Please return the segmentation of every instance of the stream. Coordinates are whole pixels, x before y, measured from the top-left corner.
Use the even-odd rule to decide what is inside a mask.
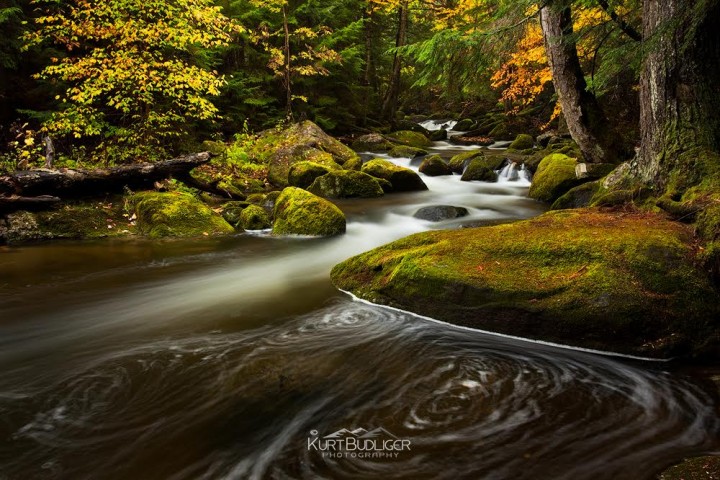
[[[685,457],[720,451],[718,403],[709,372],[566,349],[464,329],[356,300],[332,287],[328,277],[332,266],[348,257],[416,232],[505,222],[537,216],[546,208],[526,197],[529,182],[521,172],[507,170],[498,183],[460,182],[459,176],[424,178],[430,191],[337,202],[348,218],[347,235],[331,239],[275,238],[267,232],[252,232],[232,237],[169,241],[115,240],[52,243],[0,249],[0,480],[31,479],[650,479],[664,467]],[[468,217],[434,223],[412,217],[420,207],[446,204],[468,208]],[[430,151],[447,155],[466,149],[437,141]],[[340,438],[348,445],[372,445],[372,449],[336,449]],[[392,159],[417,170],[418,161]]]

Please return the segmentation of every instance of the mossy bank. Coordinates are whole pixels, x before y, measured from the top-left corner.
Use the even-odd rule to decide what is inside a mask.
[[[654,214],[604,212],[592,209],[548,213],[533,220],[491,227],[417,234],[347,260],[333,268],[332,280],[337,287],[373,302],[393,306],[457,324],[485,330],[581,347],[648,357],[665,358],[682,356],[718,358],[718,318],[717,293],[705,275],[695,269],[691,229]]]

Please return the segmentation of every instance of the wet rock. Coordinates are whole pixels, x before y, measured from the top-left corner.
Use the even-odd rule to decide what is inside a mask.
[[[719,356],[720,310],[713,287],[705,274],[696,268],[692,256],[693,233],[690,227],[650,213],[604,212],[595,209],[549,212],[533,220],[491,227],[421,233],[397,241],[352,258],[334,267],[331,276],[335,286],[370,301],[408,310],[452,323],[490,331],[588,348],[658,358],[702,354]]]
[[[307,190],[316,195],[326,198],[375,198],[383,196],[384,192],[377,179],[365,173],[354,171],[343,170],[331,172],[317,178]]]
[[[523,151],[534,148],[534,140],[532,136],[527,134],[519,134],[515,139],[510,145],[509,148],[510,149],[518,151]]]
[[[334,167],[309,161],[304,161],[295,164],[290,167],[288,175],[288,185],[306,189],[315,181],[315,179],[326,174],[332,170],[338,170],[340,166]]]
[[[433,155],[426,158],[419,167],[419,171],[424,174],[430,177],[452,175],[453,171],[450,167],[440,155]]]
[[[281,193],[276,202],[274,214],[273,234],[283,235],[333,236],[345,233],[346,229],[346,223],[345,216],[339,208],[327,200],[304,190],[294,187],[287,187]]]
[[[441,205],[443,206],[436,206],[424,207],[418,210],[413,216],[416,218],[429,221],[436,222],[458,218],[460,218],[468,215],[469,213],[466,208],[460,207]]]
[[[601,187],[600,182],[597,181],[591,182],[573,188],[559,198],[552,204],[551,209],[554,210],[573,209],[586,207],[591,205],[594,196],[597,194]]]
[[[400,144],[423,149],[431,146],[431,142],[425,135],[412,131],[404,130],[391,133],[387,135],[387,138],[392,141]]]
[[[253,204],[246,201],[231,201],[224,204],[223,203],[221,215],[230,225],[237,227],[240,222],[240,217],[243,210]]]
[[[383,159],[374,159],[364,164],[362,168],[362,172],[377,178],[387,180],[392,186],[392,192],[398,192],[419,191],[429,189],[416,172],[407,168],[401,167]]]
[[[456,173],[462,174],[467,166],[470,162],[472,160],[479,157],[484,157],[484,152],[481,150],[473,150],[475,151],[464,152],[456,155],[451,158],[448,164],[452,171]]]
[[[263,230],[271,227],[271,220],[266,210],[258,205],[249,205],[248,207],[242,210],[238,226],[246,230]]]
[[[467,118],[459,121],[457,123],[454,127],[454,130],[459,131],[466,132],[472,130],[474,125],[475,125],[475,121],[471,119]]]
[[[389,151],[397,145],[378,133],[372,133],[365,135],[359,137],[352,142],[352,147],[355,151],[362,152],[385,152]]]
[[[496,172],[504,161],[495,157],[486,157],[477,157],[471,160],[465,169],[461,178],[462,181],[474,181],[497,182],[498,178],[498,174]]]
[[[404,145],[399,145],[390,150],[389,155],[394,158],[414,158],[422,156],[427,155],[427,151],[423,149]]]
[[[441,129],[429,132],[428,138],[432,141],[443,141],[448,139],[448,133],[446,129],[445,128],[441,128]]]
[[[268,180],[274,185],[281,187],[289,185],[289,175],[291,167],[298,163],[309,162],[323,166],[329,170],[334,170],[342,168],[339,164],[335,162],[331,154],[308,145],[293,145],[293,146],[282,148],[276,151],[271,155],[268,166]]]

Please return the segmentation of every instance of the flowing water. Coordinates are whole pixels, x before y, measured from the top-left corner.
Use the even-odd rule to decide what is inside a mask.
[[[670,369],[667,364],[641,362],[535,344],[464,329],[358,301],[330,286],[329,270],[337,261],[417,231],[510,221],[537,215],[543,207],[526,198],[528,180],[516,165],[497,184],[463,183],[456,177],[425,178],[430,191],[340,203],[348,218],[348,234],[333,239],[273,238],[263,231],[229,238],[158,242],[134,241],[67,242],[2,250],[0,263],[0,479],[217,479],[342,479],[649,479],[662,467],[687,456],[718,450],[717,401],[705,375]],[[468,208],[470,216],[435,224],[412,217],[420,207],[449,204]],[[378,439],[385,450],[329,450],[326,437]],[[433,150],[446,153],[453,147],[439,142]],[[397,162],[415,167],[408,158]]]

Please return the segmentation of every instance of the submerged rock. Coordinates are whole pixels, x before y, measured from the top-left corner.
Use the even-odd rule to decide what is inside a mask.
[[[536,219],[505,225],[453,231],[435,231],[413,235],[350,259],[334,267],[331,278],[336,286],[367,300],[408,310],[457,324],[490,331],[588,348],[659,358],[681,355],[706,355],[718,359],[720,311],[716,293],[704,273],[697,270],[693,263],[692,233],[688,227],[653,214],[604,213],[591,209],[548,213]]]
[[[365,173],[354,171],[343,171],[330,172],[317,178],[307,190],[316,195],[327,198],[375,198],[383,196],[384,192],[377,179]]]
[[[577,160],[562,154],[553,154],[544,158],[541,162],[534,176],[529,192],[529,197],[542,201],[552,203],[571,189],[585,182],[577,178],[576,173]]]
[[[374,159],[364,164],[361,171],[374,177],[386,180],[391,183],[392,192],[402,192],[428,190],[428,188],[416,172],[410,169],[398,166],[391,162],[383,159]]]
[[[432,155],[424,160],[420,166],[419,171],[424,174],[432,177],[435,176],[441,176],[452,175],[453,172],[449,165],[444,161],[440,155]]]
[[[192,237],[196,236],[228,234],[234,231],[233,227],[220,215],[191,195],[178,192],[161,193],[157,192],[139,192],[128,198],[128,204],[136,216],[138,232],[151,238],[172,237]]]
[[[418,210],[413,216],[416,218],[429,221],[436,222],[463,217],[469,215],[467,208],[443,205],[442,205],[440,206],[436,206],[424,207]]]
[[[346,232],[346,223],[345,216],[340,209],[329,201],[296,187],[287,187],[281,193],[276,202],[274,212],[273,234],[284,235],[335,236]]]

